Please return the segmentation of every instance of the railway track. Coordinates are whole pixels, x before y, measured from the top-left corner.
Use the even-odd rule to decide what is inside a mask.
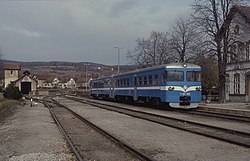
[[[66,97],[66,98],[86,104],[117,112],[128,115],[138,118],[157,123],[167,126],[186,131],[197,134],[216,139],[226,142],[249,148],[250,148],[250,134],[249,132],[245,132],[229,129],[224,128],[210,125],[194,122],[186,120],[180,119],[164,116],[154,114],[136,110],[119,107],[120,106],[109,105],[102,103],[98,103],[98,102],[85,99],[81,99],[73,97]]]
[[[140,160],[149,161],[155,160],[149,156],[130,146],[123,141],[108,133],[104,130],[96,126],[68,108],[60,104],[54,100],[46,98],[44,99],[44,103],[50,111],[53,118],[65,137],[72,150],[76,156],[79,161],[86,160],[129,160],[133,160],[135,161]]]
[[[233,120],[237,121],[246,122],[250,123],[250,117],[248,116],[241,115],[231,114],[228,113],[228,114],[216,112],[208,111],[200,110],[198,109],[194,111],[183,111],[185,112],[181,111],[181,112],[195,115],[201,115],[205,116],[214,117],[226,119]]]

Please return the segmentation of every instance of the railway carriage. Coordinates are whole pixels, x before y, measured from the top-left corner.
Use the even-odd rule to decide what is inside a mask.
[[[191,64],[172,63],[174,64],[169,64],[153,67],[137,70],[121,74],[118,74],[107,77],[91,80],[90,85],[90,94],[92,97],[106,99],[112,99],[121,101],[134,102],[140,101],[153,103],[157,104],[164,103],[170,104],[169,105],[174,108],[196,108],[201,100],[201,70],[200,66]]]

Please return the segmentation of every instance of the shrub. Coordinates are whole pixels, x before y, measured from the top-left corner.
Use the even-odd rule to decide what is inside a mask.
[[[18,87],[15,87],[13,83],[11,84],[9,84],[3,92],[3,94],[5,98],[14,99],[18,100],[18,99],[22,98],[22,96],[21,92],[20,92]]]

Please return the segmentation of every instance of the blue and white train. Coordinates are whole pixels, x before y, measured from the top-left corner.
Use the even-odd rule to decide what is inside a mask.
[[[112,75],[112,76],[95,79],[90,80],[90,94],[92,98],[110,99],[127,102],[135,102],[140,101],[158,104],[169,104],[170,107],[177,108],[197,108],[201,100],[201,67],[193,64],[188,64],[175,63],[171,64],[167,64],[143,69],[133,71],[121,74]]]

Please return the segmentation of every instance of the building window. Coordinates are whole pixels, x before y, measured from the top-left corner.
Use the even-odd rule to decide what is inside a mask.
[[[11,69],[10,74],[13,75],[13,70],[12,71]]]
[[[234,45],[231,45],[229,51],[230,49],[230,53],[231,57],[230,62],[235,62],[237,58],[236,51],[236,44],[232,44]]]
[[[250,43],[246,43],[246,60],[250,60]]]
[[[241,74],[238,73],[234,74],[234,94],[240,94],[240,75]]]
[[[243,42],[239,42],[238,47],[238,61],[243,61],[244,60],[245,52],[245,44]]]

